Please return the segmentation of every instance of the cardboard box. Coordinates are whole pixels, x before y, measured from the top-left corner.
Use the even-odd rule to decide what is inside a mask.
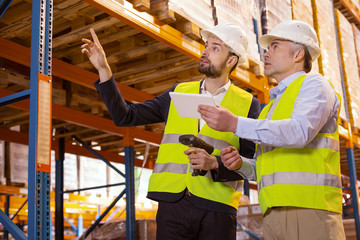
[[[79,239],[80,240],[84,239],[87,240],[101,240],[105,239],[110,240],[126,240],[126,225],[125,220],[121,219],[115,219],[115,220],[98,225],[88,236],[86,239],[85,239],[83,234]],[[155,219],[137,219],[136,222],[136,240],[152,240],[156,239],[156,223]]]
[[[29,146],[20,144],[14,143],[9,143],[10,157],[9,156],[10,164],[10,179],[11,183],[22,184],[26,185],[28,181],[28,147]]]
[[[106,164],[100,160],[93,158],[91,158],[80,156],[80,188],[85,188],[105,185],[107,184],[106,178],[107,180]],[[95,189],[83,192],[81,193],[91,196],[101,196],[105,197],[107,196],[107,192],[106,188],[101,188],[99,189]]]

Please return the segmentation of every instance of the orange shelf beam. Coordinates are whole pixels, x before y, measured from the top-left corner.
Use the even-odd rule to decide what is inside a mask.
[[[95,89],[93,83],[98,79],[98,75],[94,73],[62,61],[54,58],[52,58],[53,62],[52,70],[52,74],[57,77],[67,80],[88,88]],[[2,38],[0,38],[0,57],[7,59],[26,66],[30,67],[30,58],[31,52],[30,48],[25,47]],[[117,83],[118,86],[125,100],[133,102],[142,102],[154,98],[154,96],[146,93],[142,91]]]

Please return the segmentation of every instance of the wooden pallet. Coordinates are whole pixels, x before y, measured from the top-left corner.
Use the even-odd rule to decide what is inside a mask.
[[[352,133],[353,135],[360,136],[360,129],[354,126],[352,126]]]
[[[253,73],[255,76],[260,77],[264,77],[264,63],[261,61],[253,59],[248,57],[246,61],[242,64],[241,63],[240,67],[249,71]]]
[[[345,119],[341,118],[340,117],[339,124],[339,125],[343,126],[345,129],[349,129],[349,124]]]
[[[359,29],[360,27],[360,11],[354,3],[349,0],[334,0],[334,7],[340,11],[348,20],[349,22],[354,23]]]

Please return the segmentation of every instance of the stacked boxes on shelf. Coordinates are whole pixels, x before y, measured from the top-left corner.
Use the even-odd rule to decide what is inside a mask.
[[[330,1],[326,1],[312,0],[312,4],[314,8],[314,16],[316,20],[314,24],[316,30],[318,34],[321,50],[321,55],[319,59],[319,72],[324,74],[327,79],[332,82],[336,91],[340,94],[342,99],[344,99],[343,91],[340,72],[340,68],[337,47],[336,34],[334,16],[332,2]],[[346,115],[344,101],[343,100],[340,113],[340,117],[346,121]]]
[[[78,189],[79,187],[78,181],[77,160],[77,156],[73,154],[71,154],[65,153],[65,157],[63,165],[64,171],[64,176],[63,174],[64,180],[64,190],[69,190]],[[51,184],[53,191],[55,188],[55,170],[56,162],[55,162],[58,157],[59,156],[55,156],[55,152],[53,150],[51,153]]]
[[[10,173],[10,180],[11,184],[9,185],[22,186],[26,186],[28,181],[28,147],[29,146],[20,144],[14,143],[10,143],[9,149],[10,149],[9,153]]]
[[[10,143],[9,146],[10,152],[9,150],[10,178],[10,185],[14,185],[19,186],[26,185],[28,180],[27,178],[28,174],[28,147],[29,146],[15,143]],[[65,153],[64,170],[64,190],[74,189],[78,189],[77,170],[76,155]],[[51,153],[51,181],[52,189],[55,189],[55,153],[53,150]],[[5,184],[5,180],[1,180],[1,167],[0,170],[0,178],[1,184]],[[1,159],[3,155],[1,155],[1,143],[0,146],[0,168],[1,166]]]
[[[68,190],[75,189],[79,188],[78,173],[77,160],[77,156],[73,154],[71,154],[65,153],[64,168],[64,190]]]
[[[351,83],[349,83],[351,90],[351,100],[353,101],[351,104],[352,108],[353,122],[354,127],[356,127],[359,133],[360,125],[360,95],[359,91],[360,87],[360,80],[356,82],[351,80]],[[360,70],[360,31],[353,23],[352,26],[354,35],[355,49],[357,58],[358,70]]]
[[[246,34],[248,38],[248,57],[254,60],[260,61],[260,55],[258,49],[258,45],[256,40],[256,36],[254,26],[253,19],[255,20],[258,26],[260,26],[260,13],[257,5],[254,1],[250,0],[244,0],[240,1],[238,0],[234,1],[226,0],[215,0],[216,13],[219,23],[219,24],[229,22],[236,24],[243,27]],[[259,27],[256,28],[259,29]]]
[[[360,96],[359,92],[360,86],[360,81],[356,47],[355,46],[356,37],[354,35],[353,27],[340,11],[335,10],[336,21],[338,28],[339,43],[341,52],[341,59],[343,67],[344,82],[346,93],[348,109],[349,119],[352,126],[359,128],[360,126],[360,120],[359,116],[360,110]]]
[[[213,8],[211,4],[211,0],[199,1],[177,0],[169,0],[168,3],[169,9],[182,16],[188,20],[195,24],[202,29],[208,29],[213,27],[214,25],[213,12]]]
[[[267,12],[268,18],[268,30],[269,32],[277,25],[281,22],[287,20],[291,20],[292,18],[291,5],[291,1],[289,0],[281,1],[277,1],[267,0],[266,3]]]
[[[125,182],[125,178],[123,177],[118,173],[114,170],[109,167],[108,168],[107,170],[108,174],[108,184],[124,183]],[[113,197],[114,198],[118,196],[125,188],[125,185],[121,185],[121,186],[112,187],[108,188],[108,191],[109,197]],[[125,166],[124,164],[116,163],[112,163],[115,167],[123,173],[125,174]]]
[[[356,5],[354,6],[358,9],[360,9],[360,1],[358,0],[349,0],[351,1],[353,5]]]
[[[267,33],[270,33],[273,28],[281,22],[283,21],[290,20],[292,19],[291,4],[292,3],[288,0],[284,1],[277,1],[265,0],[265,8],[267,17],[267,21],[266,26]],[[269,78],[269,85],[274,85],[276,86],[278,84],[276,80],[272,78]],[[263,28],[265,27],[264,25]]]
[[[97,159],[80,156],[80,188],[85,188],[97,186],[102,186],[107,184],[106,173],[106,164],[101,161]],[[92,196],[96,196],[96,195],[100,196],[105,197],[107,196],[107,192],[106,188],[102,188],[98,189],[95,189],[87,191],[84,194]]]
[[[260,61],[260,57],[254,29],[253,19],[255,19],[259,27],[260,25],[260,13],[256,4],[251,0],[214,0],[213,2],[209,0],[205,1],[170,0],[168,3],[170,9],[198,26],[202,29],[207,29],[212,28],[215,24],[215,19],[217,19],[219,24],[229,22],[242,26],[249,39],[248,54],[249,58],[255,61]],[[248,68],[249,63],[242,67]]]

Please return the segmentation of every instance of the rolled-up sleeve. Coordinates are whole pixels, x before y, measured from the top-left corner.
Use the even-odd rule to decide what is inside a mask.
[[[256,159],[252,159],[241,156],[243,162],[241,168],[235,171],[239,174],[239,175],[245,179],[256,181]]]

